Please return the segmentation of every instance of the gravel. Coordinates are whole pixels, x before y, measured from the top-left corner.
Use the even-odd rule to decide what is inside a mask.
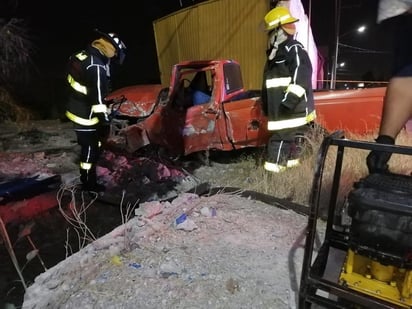
[[[170,202],[150,202],[142,204],[137,215],[127,222],[37,277],[26,293],[23,308],[275,308],[295,308],[300,268],[303,252],[302,241],[307,219],[301,215],[234,194],[221,194],[205,197],[185,193]],[[176,219],[184,213],[187,219],[182,223],[176,225]]]

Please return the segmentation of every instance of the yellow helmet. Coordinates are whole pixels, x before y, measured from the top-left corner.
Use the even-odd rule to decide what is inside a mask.
[[[287,7],[282,6],[278,6],[271,10],[266,14],[264,18],[265,26],[265,31],[269,31],[283,25],[296,22],[298,19],[292,16],[290,12]]]

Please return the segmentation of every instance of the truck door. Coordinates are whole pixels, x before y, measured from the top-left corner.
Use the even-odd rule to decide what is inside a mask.
[[[247,147],[256,147],[263,146],[267,143],[268,133],[266,128],[267,124],[267,120],[262,111],[260,97],[254,97],[251,95],[253,97],[236,100],[223,103],[223,107],[226,123],[226,130],[228,138],[232,144],[234,149],[237,149]],[[243,96],[247,96],[246,92]]]
[[[227,138],[232,145],[233,149],[237,149],[247,147],[255,147],[265,145],[268,139],[267,126],[267,120],[263,112],[260,97],[260,92],[254,91],[246,91],[244,90],[240,66],[234,63],[226,63],[223,68],[224,74],[224,83],[225,99],[222,104],[222,109],[224,114],[225,124],[225,129],[220,131],[225,132]]]
[[[211,149],[222,149],[222,144],[219,132],[217,129],[217,121],[220,115],[220,111],[219,104],[215,103],[217,96],[217,92],[213,85],[214,72],[212,67],[208,67],[196,72],[191,80],[190,86],[191,102],[190,106],[187,108],[186,113],[185,125],[182,133],[184,142],[185,155],[195,152]]]

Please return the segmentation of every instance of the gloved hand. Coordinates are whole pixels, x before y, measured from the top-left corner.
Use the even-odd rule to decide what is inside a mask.
[[[97,104],[92,106],[93,115],[99,119],[99,125],[106,125],[110,124],[110,120],[108,114],[108,109],[106,105],[102,104]]]
[[[387,173],[388,171],[388,166],[387,162],[388,162],[392,154],[393,153],[387,152],[374,150],[372,151],[371,151],[367,157],[367,163],[368,169],[370,174],[375,173]],[[394,145],[395,141],[392,137],[385,135],[380,135],[376,140],[377,143],[385,144]]]

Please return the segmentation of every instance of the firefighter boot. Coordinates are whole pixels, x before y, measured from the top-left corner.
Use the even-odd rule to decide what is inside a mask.
[[[287,168],[287,161],[289,150],[290,143],[285,141],[276,139],[271,137],[268,144],[267,149],[267,156],[266,160],[264,164],[264,169],[270,172],[277,173],[284,172]]]
[[[80,178],[82,185],[82,190],[86,191],[99,192],[104,192],[106,188],[102,185],[97,183],[96,168],[94,165],[89,169],[80,169]]]

